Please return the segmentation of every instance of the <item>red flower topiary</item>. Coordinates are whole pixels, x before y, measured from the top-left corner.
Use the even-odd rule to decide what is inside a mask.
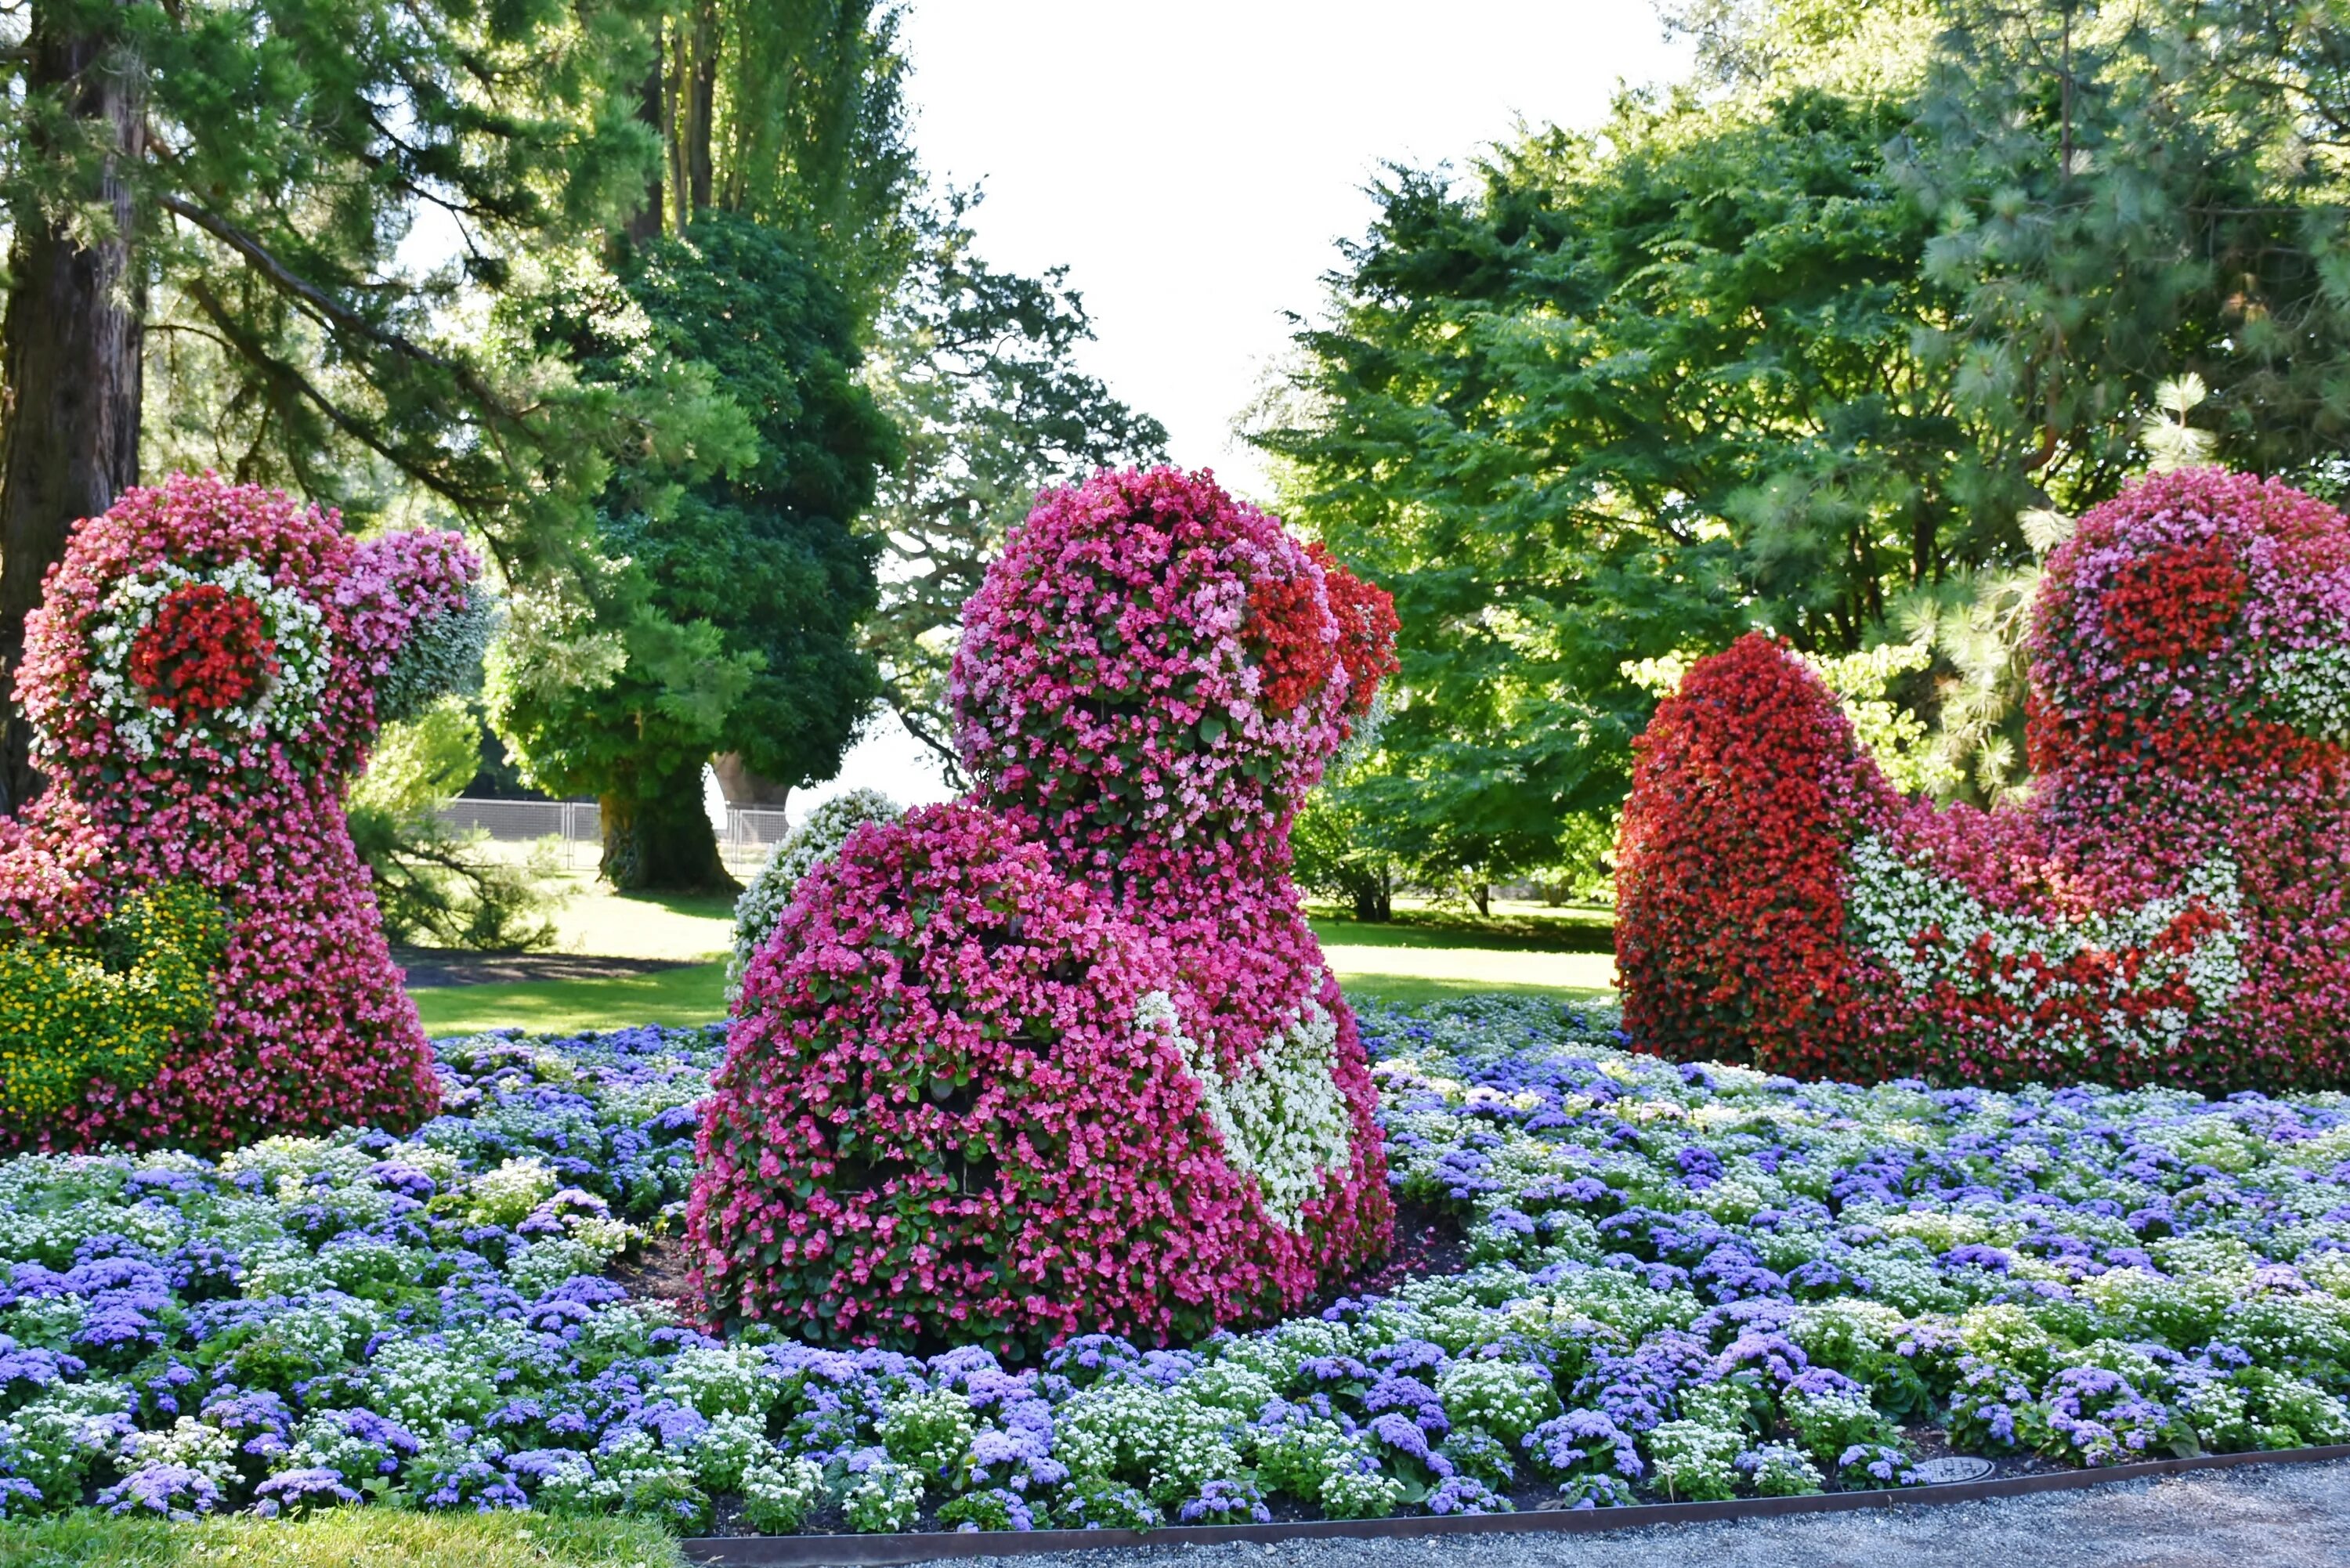
[[[223,710],[243,701],[276,679],[279,671],[275,642],[266,634],[259,604],[213,583],[192,582],[173,590],[157,608],[154,618],[134,639],[129,668],[131,680],[154,705],[175,711]]]
[[[2206,470],[2149,479],[2090,514],[2051,558],[2034,607],[2028,741],[2036,776],[2026,802],[1990,811],[1898,802],[1819,683],[1777,645],[1754,637],[1695,667],[1640,741],[1619,854],[1618,953],[1628,1032],[1644,1045],[1681,1058],[1722,1057],[1791,1074],[1992,1084],[2083,1079],[2224,1089],[2341,1086],[2350,1070],[2350,520],[2282,484]]]

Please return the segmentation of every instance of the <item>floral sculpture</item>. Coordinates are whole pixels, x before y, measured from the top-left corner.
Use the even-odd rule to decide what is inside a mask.
[[[2052,556],[2033,609],[2027,742],[2035,781],[2022,804],[1988,811],[1901,799],[1858,748],[1833,698],[1780,645],[1757,634],[1693,668],[1641,740],[1619,853],[1618,950],[1627,1031],[1644,1046],[1686,1059],[1730,1057],[1790,1075],[2002,1084],[2063,1079],[2236,1090],[2350,1084],[2350,520],[2284,484],[2205,469],[2147,479],[2088,514]]]
[[[1116,472],[1045,496],[968,606],[951,686],[972,796],[857,829],[832,860],[812,868],[748,971],[726,1060],[701,1127],[702,1164],[689,1211],[691,1262],[713,1320],[764,1320],[830,1340],[904,1344],[989,1341],[1016,1350],[1103,1328],[1163,1340],[1292,1309],[1390,1242],[1391,1213],[1372,1087],[1356,1027],[1286,878],[1290,819],[1391,666],[1391,602],[1200,474]]]
[[[753,956],[765,944],[801,879],[814,865],[833,856],[856,828],[868,822],[896,820],[903,810],[880,791],[858,787],[823,802],[785,836],[735,902],[733,950],[725,974],[729,1009],[740,999],[743,980]]]
[[[269,1130],[416,1125],[438,1104],[425,1039],[392,963],[342,815],[341,794],[381,721],[420,709],[480,649],[488,615],[473,586],[480,566],[455,534],[420,531],[359,543],[339,533],[337,517],[259,487],[182,475],[127,493],[107,514],[79,524],[27,627],[27,653],[16,685],[49,785],[17,821],[0,826],[0,937],[36,948],[90,941],[163,886],[207,894],[226,925],[211,973],[212,999],[135,1073],[94,1073],[53,1116],[0,1096],[0,1139],[19,1146],[84,1147],[109,1142],[222,1147]],[[88,966],[12,964],[6,973],[70,975],[95,985]]]

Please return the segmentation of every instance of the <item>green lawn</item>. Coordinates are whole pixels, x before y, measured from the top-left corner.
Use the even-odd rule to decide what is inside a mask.
[[[567,1033],[588,1029],[606,1030],[646,1023],[686,1025],[724,1017],[724,963],[713,962],[628,978],[423,988],[411,992],[428,1033],[437,1037],[514,1025],[536,1033]]]
[[[1362,923],[1327,907],[1316,907],[1310,920],[1330,963],[1349,993],[1405,1004],[1482,992],[1557,996],[1576,1001],[1603,1001],[1613,995],[1612,938],[1607,909],[1498,903],[1489,918],[1462,908],[1399,899],[1392,923]],[[724,1013],[723,961],[628,978],[421,989],[413,993],[429,1033],[441,1036],[505,1026],[548,1032],[619,1028],[639,1023],[691,1024],[722,1018]],[[560,951],[638,959],[706,960],[722,956],[732,943],[732,906],[730,898],[616,894],[585,867],[567,873],[556,918]]]
[[[326,1511],[296,1523],[240,1517],[172,1524],[153,1520],[115,1520],[89,1511],[0,1527],[0,1568],[681,1568],[683,1559],[673,1539],[656,1523],[619,1519],[560,1519],[542,1515],[410,1513],[373,1507]]]

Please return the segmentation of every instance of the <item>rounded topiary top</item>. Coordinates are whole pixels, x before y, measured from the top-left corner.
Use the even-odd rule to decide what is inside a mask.
[[[2281,483],[2207,467],[2148,478],[2089,513],[2051,557],[2033,609],[2031,751],[2035,774],[2072,771],[2279,772],[2307,759],[2310,744],[2338,748],[2350,735],[2350,527],[2337,510]]]
[[[703,1110],[701,1175],[689,1213],[692,1266],[711,1315],[722,1324],[764,1320],[825,1340],[920,1345],[927,1334],[1016,1346],[1103,1325],[1153,1337],[1201,1334],[1235,1312],[1278,1300],[1283,1271],[1299,1267],[1253,1241],[1250,1190],[1216,1143],[1172,1018],[1168,957],[994,812],[954,803],[858,828],[832,857],[815,867],[748,971],[725,1062]]]
[[[1034,817],[1057,856],[1102,867],[1126,846],[1149,837],[1170,843],[1268,830],[1280,823],[1317,780],[1391,662],[1392,609],[1387,598],[1289,535],[1275,519],[1227,495],[1209,475],[1164,469],[1098,474],[1082,485],[1045,493],[968,604],[951,685],[964,762],[992,798]]]
[[[81,523],[26,627],[26,652],[16,691],[36,728],[40,764],[92,806],[175,780],[206,782],[229,796],[354,771],[377,727],[376,688],[383,684],[415,702],[422,657],[436,667],[460,664],[431,632],[441,622],[477,638],[487,627],[472,586],[480,565],[453,533],[405,533],[361,544],[340,534],[334,513],[299,504],[280,492],[204,476],[174,475],[160,487],[130,489],[106,514]]]

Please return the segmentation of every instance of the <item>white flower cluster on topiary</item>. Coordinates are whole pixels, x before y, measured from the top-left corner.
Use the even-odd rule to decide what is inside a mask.
[[[904,810],[879,791],[857,788],[823,803],[786,836],[736,902],[733,953],[728,965],[726,990],[730,1010],[737,1002],[751,958],[771,936],[803,877],[818,862],[829,858],[857,828],[868,823],[896,821]]]
[[[1328,1173],[1348,1168],[1352,1115],[1335,1075],[1336,1020],[1311,997],[1290,1024],[1263,1042],[1255,1058],[1230,1076],[1221,1071],[1212,1056],[1181,1031],[1173,1000],[1162,992],[1151,992],[1138,1002],[1136,1022],[1142,1033],[1161,1034],[1178,1048],[1191,1076],[1200,1084],[1202,1110],[1222,1138],[1226,1157],[1237,1169],[1258,1179],[1267,1213],[1293,1231],[1301,1225],[1304,1204],[1321,1194]]]
[[[2144,952],[2143,965],[2093,965],[2094,982],[2112,1000],[2182,980],[2201,1017],[2229,1007],[2246,980],[2237,868],[2223,854],[2214,856],[2189,872],[2180,893],[2127,908],[2053,921],[2033,912],[1996,909],[1953,878],[1911,861],[1877,835],[1862,834],[1853,845],[1847,905],[1851,934],[1858,949],[1885,965],[1911,994],[1930,995],[1944,987],[1958,994],[1996,994],[2027,1015],[2033,997],[2077,989],[2076,983],[2047,978],[2085,954]],[[2143,1054],[2171,1050],[2195,1020],[2177,1008],[2162,1008],[2134,1023],[2116,1008],[2100,1015],[2106,1029]],[[2220,920],[2181,945],[2164,940],[2190,906],[2199,904]],[[2087,1051],[2093,1043],[2085,1036],[2065,1042],[2074,1051]]]

